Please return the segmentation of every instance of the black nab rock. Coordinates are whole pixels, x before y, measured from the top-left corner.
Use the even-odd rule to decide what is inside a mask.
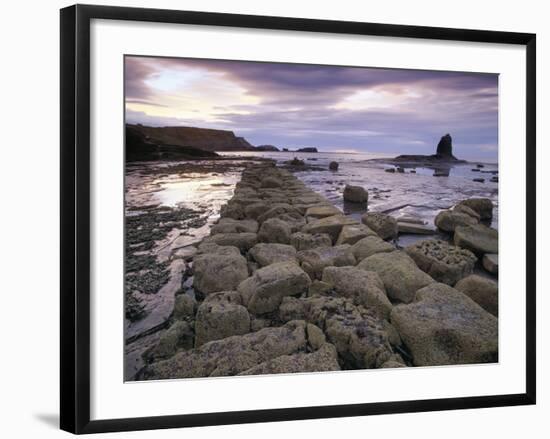
[[[452,153],[452,139],[450,134],[445,134],[440,140],[437,146],[436,155],[439,158],[447,159],[456,160]]]

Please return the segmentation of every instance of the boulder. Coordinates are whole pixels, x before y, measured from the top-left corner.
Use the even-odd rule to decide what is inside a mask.
[[[298,232],[292,234],[290,240],[290,244],[298,251],[307,250],[319,247],[326,247],[332,245],[332,241],[330,235],[323,233],[313,234]]]
[[[147,362],[157,361],[156,360],[169,358],[176,354],[179,350],[188,350],[193,348],[194,333],[189,323],[185,321],[176,321],[161,335],[157,343],[144,352],[143,356]]]
[[[455,245],[468,249],[477,254],[482,254],[489,253],[493,254],[498,253],[498,231],[481,224],[465,226],[458,226],[455,230],[454,241]]]
[[[348,244],[352,245],[364,238],[368,236],[379,236],[367,226],[363,224],[357,224],[355,225],[348,225],[343,227],[340,233],[336,242],[336,245],[344,244]]]
[[[273,177],[267,177],[262,180],[261,185],[262,188],[278,188],[282,186],[282,182],[280,179]]]
[[[362,216],[362,222],[375,232],[377,233],[379,237],[385,240],[389,239],[393,239],[397,237],[398,231],[397,223],[396,219],[386,214],[375,212],[368,212]]]
[[[238,290],[243,299],[243,303],[252,314],[263,314],[276,310],[279,306],[283,297],[293,295],[298,295],[306,292],[311,282],[309,276],[296,264],[292,262],[279,262],[257,270],[251,277],[240,283]]]
[[[298,263],[296,255],[296,249],[290,245],[274,243],[259,243],[252,248],[249,253],[252,258],[262,267],[275,263],[288,261]]]
[[[420,269],[424,271],[428,274],[435,280],[452,286],[461,279],[472,274],[477,257],[468,250],[451,245],[444,241],[430,239],[417,242],[405,248],[405,252],[413,259]]]
[[[496,317],[498,317],[498,284],[492,280],[478,275],[471,275],[461,280],[455,285],[455,289],[462,292],[478,304],[484,309]]]
[[[471,199],[464,200],[459,203],[459,205],[465,205],[473,210],[479,215],[481,220],[487,220],[492,219],[493,215],[493,204],[491,200],[487,198],[469,198]]]
[[[336,348],[331,343],[326,343],[313,353],[300,353],[289,355],[284,355],[260,364],[239,374],[240,375],[258,375],[267,374],[290,373],[320,372],[325,371],[334,371],[341,370],[337,360],[338,358]]]
[[[460,211],[452,210],[444,210],[439,212],[434,221],[435,225],[441,230],[450,233],[454,233],[457,226],[472,225],[478,224],[479,220],[474,217]]]
[[[291,215],[294,218],[298,218],[302,216],[298,210],[290,204],[286,203],[277,203],[274,205],[269,206],[267,210],[260,214],[257,219],[260,224],[269,219],[278,217],[283,214]]]
[[[388,339],[388,335],[383,326],[382,320],[364,307],[354,305],[350,299],[339,297],[316,296],[304,299],[285,298],[287,312],[293,309],[290,315],[299,316],[308,322],[322,328],[328,342],[335,346],[344,369],[371,368],[379,367],[383,363],[394,356]]]
[[[244,217],[256,220],[259,216],[263,214],[267,211],[269,210],[270,206],[266,203],[262,201],[263,202],[255,202],[245,206],[244,209]]]
[[[314,324],[308,323],[306,326],[306,336],[309,344],[314,351],[322,347],[326,342],[326,338],[324,334],[320,328]]]
[[[289,244],[292,231],[291,227],[288,223],[277,218],[270,218],[263,222],[261,226],[259,231],[258,236],[259,241],[263,242],[274,243]]]
[[[368,203],[368,192],[364,188],[360,186],[346,185],[344,189],[343,195],[344,201],[355,203]]]
[[[234,291],[230,292],[221,292],[209,295],[199,307],[197,312],[195,326],[195,347],[198,347],[210,341],[221,339],[234,335],[242,335],[250,332],[250,317],[248,311],[242,304],[242,300],[238,292]]]
[[[392,306],[386,294],[384,284],[378,275],[374,272],[366,271],[356,267],[327,267],[323,270],[322,281],[330,285],[337,292],[339,296],[351,299],[355,305],[363,305],[366,309],[374,311],[377,315],[385,319],[389,318]]]
[[[195,289],[205,294],[231,289],[235,289],[242,281],[248,277],[248,268],[246,260],[243,256],[234,254],[205,253],[196,256],[193,263],[194,274],[193,285]]]
[[[378,253],[368,257],[358,264],[358,268],[375,272],[379,275],[383,282],[388,296],[391,299],[406,303],[413,301],[415,296],[416,291],[435,281],[424,272],[418,268],[413,259],[408,256],[404,251],[395,251],[390,253]]]
[[[308,221],[311,220],[318,219],[335,215],[340,215],[343,213],[339,209],[334,206],[330,205],[323,205],[319,206],[313,206],[308,208],[305,213],[306,218]]]
[[[351,250],[351,246],[346,244],[332,247],[322,247],[298,252],[297,256],[300,262],[302,269],[309,275],[311,279],[320,279],[324,268],[330,266],[353,266],[356,264],[356,260]]]
[[[221,218],[218,223],[212,226],[210,233],[213,235],[220,233],[241,233],[245,232],[250,233],[256,233],[258,230],[258,225],[257,221],[249,219],[243,220],[237,220],[230,218]]]
[[[173,314],[173,318],[176,320],[190,320],[194,319],[195,314],[197,307],[197,303],[195,298],[190,295],[186,294],[180,294],[176,296]]]
[[[482,264],[485,269],[486,270],[490,273],[497,275],[498,273],[498,254],[485,254],[482,259]]]
[[[339,167],[339,166],[338,162],[334,161],[331,161],[329,164],[329,169],[333,171],[337,171]]]
[[[478,223],[481,218],[480,215],[475,211],[466,205],[458,203],[452,210],[455,212],[462,213],[468,215],[477,220]]]
[[[358,225],[357,221],[342,215],[333,215],[333,216],[322,218],[311,222],[307,224],[302,228],[302,232],[312,234],[325,233],[329,235],[334,244],[337,240],[339,235],[343,227],[347,225]]]
[[[377,253],[385,253],[394,251],[395,247],[391,244],[383,240],[377,236],[368,236],[355,243],[352,247],[352,252],[358,262],[362,261],[364,259]]]
[[[197,252],[198,255],[205,254],[217,254],[221,256],[228,256],[233,255],[240,256],[241,253],[238,247],[232,246],[224,246],[213,243],[214,242],[203,241],[199,246]]]
[[[305,328],[306,324],[302,321],[292,321],[280,327],[272,328],[265,328],[259,331],[239,336],[234,336],[209,342],[196,349],[181,352],[167,360],[157,362],[147,366],[138,374],[138,379],[149,380],[226,376],[233,376],[250,369],[271,359],[304,351],[307,345]]]
[[[415,366],[430,366],[439,365],[498,362],[498,319],[483,309],[463,293],[442,283],[434,283],[419,290],[413,303],[394,307],[391,313],[391,322],[399,333],[404,343],[412,354],[412,361]]]
[[[313,280],[308,290],[308,292],[307,296],[310,297],[318,295],[322,296],[327,295],[333,291],[332,285],[328,284],[328,283],[318,280]]]
[[[219,233],[206,238],[203,241],[203,243],[212,243],[217,244],[223,246],[233,246],[238,248],[242,252],[246,252],[258,242],[258,238],[256,233]]]
[[[398,221],[397,225],[398,227],[398,233],[407,234],[417,234],[430,235],[436,233],[434,228],[424,224],[413,223]]]

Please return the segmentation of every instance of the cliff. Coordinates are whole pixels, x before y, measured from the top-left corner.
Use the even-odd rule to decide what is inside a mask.
[[[134,125],[126,125],[125,140],[126,162],[139,161],[164,160],[188,160],[219,157],[215,152],[203,150],[192,146],[187,146],[161,143],[158,138],[154,140],[144,134],[140,128],[148,128]]]
[[[130,128],[141,134],[147,142],[159,145],[168,145],[197,148],[206,151],[252,151],[256,149],[242,137],[238,137],[231,131],[210,129],[193,127],[181,127],[177,126],[167,127],[151,127],[140,125],[126,125]]]

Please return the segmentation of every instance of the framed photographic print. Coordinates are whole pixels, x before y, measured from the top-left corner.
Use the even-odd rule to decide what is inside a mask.
[[[535,44],[534,34],[196,12],[77,5],[61,10],[61,427],[73,434],[534,404],[535,398]]]

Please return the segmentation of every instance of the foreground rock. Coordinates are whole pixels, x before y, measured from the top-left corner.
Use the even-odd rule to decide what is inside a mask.
[[[298,263],[296,255],[296,249],[290,245],[274,243],[259,243],[252,248],[249,253],[256,262],[262,267],[275,263],[282,262],[293,262]]]
[[[275,243],[288,244],[290,241],[290,237],[292,233],[291,227],[288,223],[277,218],[270,218],[263,222],[261,226],[260,230],[258,234],[258,239],[262,242]]]
[[[344,244],[348,244],[352,245],[364,238],[368,236],[379,236],[367,226],[363,224],[357,224],[355,225],[348,225],[343,227],[340,233],[336,242],[336,245]]]
[[[213,235],[221,233],[256,233],[258,230],[258,225],[257,221],[249,219],[247,220],[237,220],[230,218],[221,218],[219,222],[212,227],[210,232],[212,236]]]
[[[300,353],[289,355],[284,355],[260,364],[238,375],[259,375],[266,374],[289,373],[319,372],[326,371],[335,371],[340,370],[336,348],[331,343],[326,343],[313,353]]]
[[[360,186],[346,185],[344,189],[343,196],[344,201],[355,203],[368,203],[368,192],[364,188]]]
[[[351,218],[346,217],[342,215],[333,215],[333,216],[322,218],[311,222],[302,228],[302,232],[312,234],[326,233],[330,236],[333,243],[337,241],[338,237],[344,226],[351,225],[358,225],[357,221]]]
[[[342,213],[339,209],[334,206],[330,205],[323,205],[321,206],[316,206],[310,207],[306,210],[305,215],[308,221],[327,217],[337,215],[342,215]]]
[[[254,272],[253,276],[245,280],[239,284],[238,290],[241,295],[243,304],[247,307],[250,312],[254,314],[262,314],[271,312],[277,309],[283,297],[289,295],[298,295],[306,292],[311,282],[309,277],[297,264],[290,262],[282,262],[269,265]]]
[[[236,289],[239,284],[248,277],[248,266],[245,258],[239,254],[231,253],[207,253],[197,255],[194,260],[194,274],[193,285],[195,289],[205,294],[209,294],[215,292]]]
[[[298,232],[291,235],[290,243],[297,251],[308,250],[320,247],[327,247],[332,245],[332,240],[329,234],[323,233],[312,234],[306,233]]]
[[[486,270],[490,273],[497,275],[498,275],[498,254],[485,254],[482,259],[482,264],[485,269]]]
[[[377,368],[387,361],[392,360],[403,362],[399,355],[394,354],[389,341],[388,335],[381,320],[363,307],[354,305],[350,299],[319,296],[303,299],[286,297],[281,305],[280,312],[280,318],[284,321],[290,318],[301,318],[323,329],[328,342],[333,343],[338,352],[341,361],[346,369],[369,368]]]
[[[256,233],[250,233],[219,233],[211,236],[202,241],[205,243],[213,243],[222,246],[233,246],[239,248],[241,252],[246,252],[257,243],[258,238]]]
[[[383,240],[377,236],[368,236],[355,243],[352,247],[352,252],[359,263],[366,258],[373,255],[377,253],[385,253],[394,251],[395,247],[391,244]]]
[[[376,272],[382,280],[389,298],[398,301],[406,303],[413,301],[417,290],[426,286],[435,281],[424,272],[418,268],[413,259],[408,256],[404,251],[395,251],[390,253],[378,253],[365,259],[358,264],[358,268]]]
[[[450,233],[454,233],[457,226],[474,225],[479,222],[479,219],[464,212],[459,210],[445,210],[438,213],[434,220],[435,225],[441,230]]]
[[[322,281],[332,286],[338,295],[351,299],[355,305],[362,305],[369,310],[373,310],[378,316],[388,319],[393,306],[386,295],[384,284],[378,275],[374,272],[366,271],[356,267],[327,267],[323,270]]]
[[[498,317],[498,284],[492,280],[478,275],[471,275],[461,280],[456,284],[455,288],[469,297],[488,312],[497,317]]]
[[[332,247],[320,247],[315,249],[302,251],[297,254],[299,260],[302,268],[310,277],[312,279],[320,279],[324,268],[330,266],[340,267],[341,266],[353,266],[356,264],[356,260],[351,250],[351,246],[346,244]]]
[[[487,198],[471,198],[458,203],[461,205],[466,206],[473,210],[479,215],[481,220],[487,220],[492,219],[493,215],[493,204],[491,200]]]
[[[148,380],[226,376],[233,376],[250,369],[269,360],[285,355],[297,353],[306,349],[305,321],[294,321],[277,328],[266,328],[259,331],[241,336],[234,336],[209,342],[196,349],[179,353],[167,360],[154,363],[144,368],[138,376],[142,379]]]
[[[498,253],[498,232],[494,229],[488,227],[482,224],[476,224],[478,225],[464,226],[460,226],[455,229],[454,241],[455,245],[468,249],[477,254],[483,254],[488,253],[493,254]]]
[[[477,259],[473,253],[468,250],[453,246],[444,241],[438,240],[423,240],[405,248],[406,253],[413,259],[420,269],[427,273],[435,280],[452,286],[461,279],[473,273],[474,266]]]
[[[397,224],[398,228],[398,233],[405,234],[416,234],[431,235],[435,233],[435,230],[431,227],[427,225],[415,223],[400,221],[399,220]]]
[[[498,320],[461,292],[441,283],[435,283],[419,290],[413,303],[394,307],[391,313],[391,321],[399,333],[403,341],[411,352],[415,366],[426,366],[475,363],[484,363],[498,361]]]
[[[234,335],[241,335],[250,332],[250,317],[248,311],[242,304],[242,300],[238,292],[233,291],[229,292],[221,292],[209,295],[199,307],[196,315],[195,330],[195,347],[198,347],[210,341],[221,339]]]
[[[333,171],[337,171],[339,167],[339,166],[338,162],[334,161],[331,161],[329,165],[329,169]]]
[[[362,218],[362,222],[379,235],[379,237],[385,240],[389,239],[393,239],[397,237],[398,231],[397,223],[396,219],[388,215],[382,213],[374,212],[363,214]]]

